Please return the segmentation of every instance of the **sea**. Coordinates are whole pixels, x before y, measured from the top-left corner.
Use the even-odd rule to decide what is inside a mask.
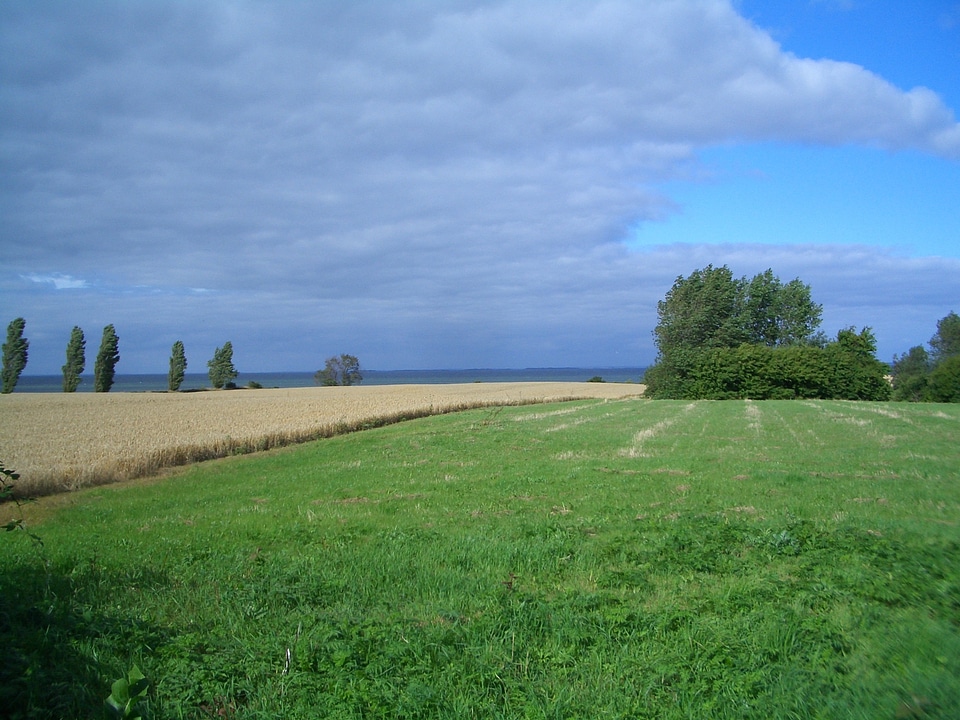
[[[442,384],[488,382],[584,382],[598,377],[607,382],[640,382],[645,371],[644,367],[620,367],[616,368],[537,368],[515,369],[450,369],[428,370],[363,370],[363,385],[429,384]],[[316,385],[313,372],[286,372],[258,373],[239,373],[235,382],[238,387],[244,387],[251,383],[256,383],[265,388],[284,388],[311,387]],[[163,392],[168,388],[167,374],[118,374],[110,392]],[[19,379],[14,392],[62,392],[62,375],[23,375]],[[208,375],[204,373],[187,373],[180,391],[203,390],[211,387]],[[83,375],[77,392],[92,392],[94,384],[92,375]]]

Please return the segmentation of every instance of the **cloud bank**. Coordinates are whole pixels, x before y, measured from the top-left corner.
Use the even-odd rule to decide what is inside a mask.
[[[692,237],[689,245],[638,250],[625,244],[633,228],[668,218],[677,207],[661,189],[665,182],[698,179],[697,151],[710,145],[773,142],[921,151],[952,161],[960,160],[960,125],[934,92],[925,88],[901,90],[855,64],[794,57],[723,1],[506,2],[124,3],[8,2],[0,10],[0,216],[0,298],[7,315],[27,317],[35,348],[51,346],[46,371],[57,372],[70,327],[117,324],[125,371],[164,370],[170,344],[179,338],[205,358],[227,338],[250,369],[314,369],[326,354],[354,351],[371,368],[639,364],[651,362],[655,305],[676,277],[712,261],[744,274],[771,267],[786,280],[799,275],[845,324],[871,324],[880,332],[883,313],[926,312],[925,324],[943,316],[957,262],[906,259],[864,248],[714,246]],[[890,348],[906,333],[900,320],[883,335]]]

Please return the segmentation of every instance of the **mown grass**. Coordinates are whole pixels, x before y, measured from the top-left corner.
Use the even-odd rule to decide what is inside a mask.
[[[152,682],[148,711],[153,718],[596,718],[954,718],[960,708],[960,407],[826,402],[683,402],[626,400],[487,409],[434,417],[262,454],[196,465],[163,480],[88,490],[28,510],[27,521],[45,543],[40,555],[23,533],[2,538],[0,636],[5,638],[0,705],[10,717],[96,717],[113,680],[136,662]]]

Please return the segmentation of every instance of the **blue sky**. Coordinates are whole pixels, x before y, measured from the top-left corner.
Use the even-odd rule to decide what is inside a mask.
[[[635,230],[633,242],[639,245],[655,245],[701,238],[720,243],[806,244],[863,244],[892,249],[898,255],[960,257],[960,239],[956,219],[960,202],[960,165],[914,152],[902,152],[893,156],[859,147],[828,148],[801,146],[762,145],[746,147],[728,147],[705,150],[700,157],[711,177],[698,182],[671,182],[663,189],[679,206],[677,213],[662,223],[643,224]]]
[[[957,221],[960,204],[960,165],[917,152],[879,153],[865,146],[831,147],[769,143],[711,148],[699,154],[709,173],[702,183],[674,182],[664,189],[682,208],[669,222],[639,228],[634,240],[641,245],[688,241],[692,238],[711,238],[716,242],[852,244],[860,243],[887,248],[906,255],[960,258],[960,232]],[[787,51],[801,57],[826,58],[859,64],[901,88],[930,87],[953,109],[960,107],[960,2],[873,0],[814,0],[790,2],[743,1],[736,4],[741,13],[766,31]]]
[[[799,276],[824,306],[824,331],[871,326],[884,361],[930,339],[938,319],[960,307],[960,125],[960,2],[685,0],[376,2],[254,3],[79,3],[9,0],[0,9],[0,321],[24,316],[31,345],[27,374],[59,373],[72,326],[84,328],[91,362],[104,324],[114,323],[120,336],[120,372],[165,372],[172,342],[183,340],[191,370],[202,372],[216,347],[231,339],[239,371],[316,370],[328,355],[349,351],[373,369],[645,365],[653,361],[656,306],[676,277],[712,262],[747,276],[770,268],[785,281]]]
[[[792,0],[773,2],[762,0],[743,0],[735,4],[740,13],[766,31],[789,52],[814,59],[827,58],[858,64],[878,74],[901,89],[923,86],[932,88],[954,109],[960,102],[960,4],[952,0],[918,0],[914,3],[895,0]]]

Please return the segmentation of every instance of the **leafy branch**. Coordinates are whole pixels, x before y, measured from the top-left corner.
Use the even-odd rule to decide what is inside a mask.
[[[41,538],[27,529],[24,522],[23,513],[23,507],[25,503],[31,501],[18,498],[14,493],[15,481],[19,480],[20,474],[4,466],[0,460],[0,505],[12,500],[17,507],[18,517],[10,519],[4,524],[0,528],[8,532],[19,530],[26,532],[31,539],[42,549],[43,543]]]

